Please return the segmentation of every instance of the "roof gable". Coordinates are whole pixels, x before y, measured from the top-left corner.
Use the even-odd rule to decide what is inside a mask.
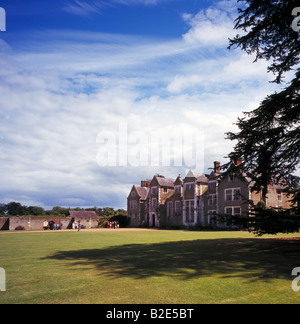
[[[149,192],[149,188],[143,187],[135,187],[137,192],[137,193],[142,200],[146,200]]]
[[[183,183],[183,179],[182,181],[181,175],[179,175],[176,180],[174,184],[176,186],[182,185]]]
[[[197,173],[191,170],[190,170],[183,181],[185,183],[198,181],[197,182],[207,183],[208,181],[208,180],[205,174],[201,173]]]
[[[128,198],[132,196],[132,192],[133,192],[137,195],[136,196],[143,200],[146,200],[150,189],[147,187],[142,187],[134,185],[133,186],[129,194]]]
[[[88,218],[94,218],[98,217],[98,216],[95,211],[69,211],[69,213],[71,217]]]
[[[154,177],[151,182],[151,187],[156,186],[166,187],[170,188],[174,188],[174,184],[175,180],[174,179],[166,178],[162,176],[154,176]]]

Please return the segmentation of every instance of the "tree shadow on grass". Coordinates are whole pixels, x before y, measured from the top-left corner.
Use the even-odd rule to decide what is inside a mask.
[[[136,244],[117,246],[101,249],[93,249],[70,251],[60,251],[46,258],[50,259],[65,260],[68,265],[79,266],[90,266],[97,269],[100,273],[112,278],[127,277],[138,279],[143,279],[151,277],[168,276],[181,280],[185,280],[216,275],[224,278],[229,277],[243,278],[252,281],[263,280],[267,281],[276,278],[292,280],[291,272],[294,267],[300,266],[300,241],[296,240],[252,239],[214,239],[210,240],[181,241],[150,244]]]

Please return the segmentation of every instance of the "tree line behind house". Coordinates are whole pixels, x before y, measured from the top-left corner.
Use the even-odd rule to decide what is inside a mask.
[[[11,202],[7,204],[0,203],[0,217],[18,216],[22,217],[23,216],[40,217],[38,216],[65,217],[69,216],[69,211],[95,211],[99,217],[112,217],[120,215],[127,216],[127,211],[123,209],[119,209],[115,210],[114,208],[110,207],[101,207],[82,208],[78,207],[74,208],[68,208],[57,206],[54,207],[50,210],[46,210],[42,207],[36,206],[25,206],[18,202]]]

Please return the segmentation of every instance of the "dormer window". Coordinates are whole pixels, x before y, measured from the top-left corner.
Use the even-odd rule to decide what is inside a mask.
[[[190,183],[192,184],[187,183],[185,186],[185,189],[188,190],[193,190],[194,188],[194,184]]]
[[[183,187],[179,186],[175,186],[175,193],[181,193],[181,188]]]

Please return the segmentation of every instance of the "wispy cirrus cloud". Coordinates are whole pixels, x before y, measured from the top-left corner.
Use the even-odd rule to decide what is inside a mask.
[[[94,13],[100,13],[105,6],[103,1],[92,1],[88,3],[88,2],[80,0],[71,0],[73,1],[69,1],[64,5],[63,10],[71,14],[73,14],[81,16],[87,16]]]
[[[122,4],[127,5],[145,5],[147,6],[152,5],[156,5],[163,2],[169,1],[169,2],[173,0],[112,0],[113,2]]]
[[[65,4],[63,8],[66,12],[77,15],[82,16],[88,16],[95,13],[101,13],[105,8],[115,6],[119,4],[129,6],[134,6],[138,5],[149,6],[157,5],[163,2],[170,1],[174,0],[110,0],[109,2],[104,0],[94,0],[89,2],[81,0],[69,0]]]

